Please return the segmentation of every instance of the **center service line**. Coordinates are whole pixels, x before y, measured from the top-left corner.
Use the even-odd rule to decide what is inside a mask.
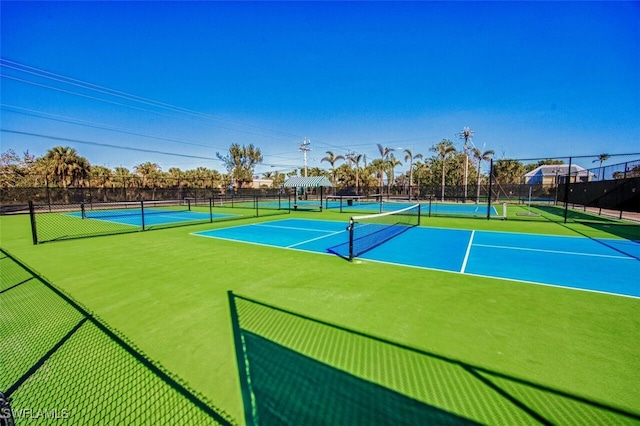
[[[475,234],[475,230],[473,230],[471,234],[470,238],[465,255],[460,272],[460,273],[464,273],[465,271],[469,256],[472,245],[473,239]]]
[[[285,247],[287,248],[291,248],[304,244],[318,240],[342,233],[347,231],[342,230],[341,231],[333,232],[329,234],[318,237],[300,242],[287,246]]]

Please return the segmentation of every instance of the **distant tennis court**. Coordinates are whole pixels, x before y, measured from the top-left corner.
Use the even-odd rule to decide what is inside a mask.
[[[466,274],[513,280],[635,297],[640,297],[640,285],[637,278],[640,274],[640,241],[540,235],[418,227],[409,227],[405,231],[359,255],[359,259]],[[199,232],[192,234],[197,236],[222,239],[289,249],[336,255],[347,258],[349,254],[349,235],[346,222],[299,219],[281,220]]]
[[[68,216],[91,220],[95,220],[136,227],[173,224],[183,222],[193,222],[233,216],[228,214],[222,214],[191,210],[191,204],[181,200],[179,201],[150,201],[144,202],[145,207],[139,202],[104,203],[92,205],[91,204],[83,205],[80,211],[67,212]]]
[[[119,202],[111,202],[93,201],[78,203],[50,204],[29,204],[29,210],[32,240],[34,244],[102,235],[111,235],[180,226],[283,214],[287,214],[289,210],[288,200],[280,197],[263,195],[239,196],[230,195],[205,198],[195,198],[187,197],[171,200],[135,200]]]
[[[327,196],[324,205],[326,209],[340,210],[340,212],[365,213],[375,213],[395,211],[407,208],[415,204],[415,202],[408,201],[390,200],[386,199],[379,195],[359,196]],[[474,216],[486,217],[488,212],[490,217],[506,217],[506,211],[499,213],[494,205],[489,205],[485,202],[481,203],[448,203],[432,202],[422,202],[423,216],[460,216],[465,217]]]

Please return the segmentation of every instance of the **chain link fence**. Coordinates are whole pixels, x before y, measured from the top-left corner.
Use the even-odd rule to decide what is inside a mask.
[[[234,419],[148,357],[122,336],[65,294],[26,267],[5,251],[0,248],[0,304],[2,308],[3,325],[0,329],[0,362],[3,370],[0,376],[1,407],[0,424],[28,424],[32,422],[67,421],[73,424],[166,424],[231,425],[236,423]]]
[[[188,198],[173,200],[151,201],[87,202],[56,204],[41,204],[29,203],[29,211],[33,244],[80,238],[136,232],[173,227],[284,214],[290,213],[291,201],[289,196],[269,196],[229,195],[212,198]]]

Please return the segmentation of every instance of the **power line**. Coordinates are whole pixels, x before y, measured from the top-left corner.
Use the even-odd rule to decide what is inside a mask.
[[[212,126],[231,131],[265,137],[267,133],[281,137],[293,137],[297,138],[301,137],[295,134],[220,118],[212,115],[155,100],[77,79],[0,57],[0,65],[5,68],[55,82],[76,87],[103,95],[114,97],[130,103],[121,102],[101,96],[94,96],[89,94],[50,85],[2,73],[1,77],[27,84],[75,96],[150,113],[176,118],[194,118],[210,120],[225,123],[235,127],[224,126],[216,123]],[[163,138],[126,131],[109,129],[87,125],[91,127],[99,128],[103,130],[116,131],[137,136],[153,138],[179,143],[194,144],[190,142],[180,141],[176,139]],[[345,147],[315,139],[317,144],[337,149],[345,149]],[[371,146],[370,142],[360,144],[348,144],[349,147]],[[242,129],[242,128],[260,130],[262,133]],[[131,105],[136,103],[141,105]],[[69,124],[82,125],[76,123]]]
[[[3,67],[13,69],[17,71],[31,74],[43,78],[56,81],[89,90],[105,94],[127,100],[160,108],[188,115],[226,123],[232,125],[239,126],[288,137],[301,137],[298,135],[281,131],[220,118],[212,115],[139,96],[76,79],[33,67],[6,59],[0,58],[0,63]],[[60,91],[67,93],[141,110],[161,114],[160,112],[91,96],[30,81],[2,74],[2,77],[13,79],[21,82]],[[233,131],[261,136],[265,136],[257,133],[219,125],[214,126]]]
[[[504,160],[518,161],[523,162],[529,161],[548,160],[565,160],[569,158],[576,159],[586,159],[584,158],[592,159],[599,156],[601,154],[593,154],[591,155],[576,155],[556,156],[548,157],[526,158],[504,158]],[[640,156],[640,153],[623,153],[619,154],[608,154],[610,158],[617,156]]]
[[[190,109],[147,98],[111,88],[84,81],[0,57],[0,66],[8,70],[28,74],[36,78],[44,79],[64,85],[68,85],[92,92],[99,93],[100,97],[93,95],[50,85],[37,81],[22,78],[4,73],[0,73],[1,77],[26,84],[117,106],[174,118],[189,119],[202,119],[217,122],[212,126],[231,131],[263,137],[267,137],[267,133],[272,136],[301,138],[296,134],[238,122],[218,117]],[[115,131],[140,137],[153,138],[170,142],[199,145],[195,143],[177,139],[165,138],[119,129],[100,127],[105,125],[70,123],[71,124],[97,128],[102,130]],[[368,146],[375,147],[373,143],[347,144],[347,146],[324,142],[318,139],[313,139],[316,144],[336,149],[344,149]],[[385,144],[410,141],[411,139],[384,142]],[[107,97],[113,97],[125,101],[121,102]],[[13,108],[26,110],[28,109],[15,106]],[[44,119],[55,120],[49,117],[39,117]],[[83,120],[73,118],[73,120],[82,122]],[[228,127],[219,123],[229,123]],[[57,121],[66,122],[58,118]],[[251,131],[245,129],[253,129],[257,131]],[[423,138],[416,138],[412,140],[418,140]]]
[[[71,124],[75,125],[103,130],[147,138],[203,147],[215,149],[222,149],[220,148],[212,147],[209,145],[177,139],[167,138],[134,132],[133,130],[125,130],[116,128],[103,123],[99,123],[53,114],[12,105],[0,104],[1,109],[15,113],[53,121]],[[22,111],[14,111],[11,109],[20,110]]]
[[[138,148],[128,147],[116,145],[97,142],[60,137],[51,135],[46,135],[1,128],[0,131],[2,132],[22,135],[43,138],[52,140],[76,143],[97,146],[133,151],[151,153],[172,156],[218,161],[218,159],[210,157],[199,156],[153,150]]]
[[[192,119],[187,117],[175,115],[140,107],[111,100],[100,98],[93,96],[68,90],[35,82],[4,74],[0,74],[0,77],[10,79],[24,83],[45,88],[56,91],[69,94],[118,106],[122,106],[141,111],[148,112],[173,118]],[[235,129],[219,125],[213,125],[216,127],[237,132],[256,135],[259,136],[264,136],[257,133]]]

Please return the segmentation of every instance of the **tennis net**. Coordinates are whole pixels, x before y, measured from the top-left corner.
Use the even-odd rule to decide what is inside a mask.
[[[358,210],[382,212],[382,194],[370,194],[368,195],[328,195],[325,199],[325,209],[339,209],[341,213],[346,209],[353,211]]]
[[[349,233],[349,260],[361,255],[411,228],[420,224],[420,204],[416,204],[405,208],[394,211],[370,215],[352,216],[348,227]]]

